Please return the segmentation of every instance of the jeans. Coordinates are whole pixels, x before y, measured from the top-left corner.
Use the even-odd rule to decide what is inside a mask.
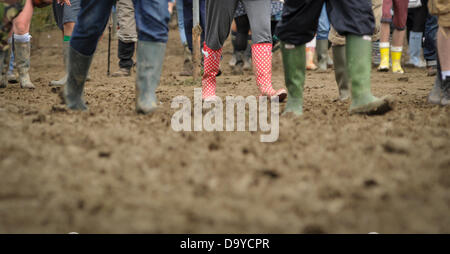
[[[437,55],[436,46],[437,48],[436,38],[438,27],[438,20],[436,16],[434,16],[428,15],[425,26],[425,30],[424,35],[425,39],[424,43],[423,48],[424,59],[427,61],[433,61],[437,60]]]
[[[319,20],[317,35],[317,40],[328,40],[328,38],[330,27],[330,23],[328,19],[328,16],[326,8],[326,4],[324,4],[322,8]]]
[[[184,45],[187,43],[187,40],[185,32],[184,23],[184,15],[183,0],[177,0],[176,4],[178,23],[178,28],[180,36],[181,43]]]
[[[81,0],[81,9],[78,17],[78,21],[75,26],[70,43],[71,47],[80,53],[89,56],[93,55],[96,49],[98,41],[106,27],[110,15],[111,9],[115,1],[111,0],[94,1],[92,0]],[[138,39],[144,41],[161,42],[166,43],[168,38],[168,24],[170,17],[168,9],[168,0],[133,0],[135,9],[136,23],[138,31]]]

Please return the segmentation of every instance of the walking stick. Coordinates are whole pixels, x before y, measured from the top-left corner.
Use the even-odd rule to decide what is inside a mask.
[[[200,17],[199,4],[199,0],[194,0],[193,3],[193,26],[192,37],[193,47],[193,63],[194,67],[193,72],[193,78],[196,83],[198,81],[200,76],[201,76],[201,42],[201,37],[202,29],[200,25],[199,19]]]
[[[107,76],[110,76],[110,63],[111,47],[111,32],[112,28],[110,23],[108,30],[109,30],[108,47],[108,54],[107,71]]]

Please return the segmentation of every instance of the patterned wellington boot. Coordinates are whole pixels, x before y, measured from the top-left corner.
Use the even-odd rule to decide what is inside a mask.
[[[274,97],[278,97],[280,103],[287,97],[287,93],[285,89],[274,90],[272,86],[271,78],[272,78],[272,43],[263,43],[261,44],[252,44],[252,61],[257,84],[262,96]]]
[[[202,100],[215,100],[216,98],[215,94],[216,86],[216,77],[219,72],[219,67],[222,51],[222,49],[214,50],[210,48],[204,42],[204,46],[202,52],[204,56],[204,73],[202,79]]]

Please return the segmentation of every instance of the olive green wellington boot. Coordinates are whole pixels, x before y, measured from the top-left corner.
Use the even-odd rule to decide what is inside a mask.
[[[325,40],[317,40],[316,43],[317,43],[316,48],[318,67],[317,71],[319,72],[323,72],[327,71],[328,63],[328,41],[327,39]]]
[[[159,85],[162,69],[166,46],[166,43],[143,41],[138,41],[137,54],[137,66],[136,89],[136,109],[137,113],[145,114],[152,113],[157,107],[158,102],[156,96],[156,89]]]
[[[349,99],[350,97],[350,83],[348,78],[346,62],[346,50],[345,45],[337,45],[332,47],[333,58],[335,70],[335,78],[338,86],[339,92],[339,100],[343,101]]]
[[[89,56],[84,55],[80,53],[73,48],[69,46],[69,51],[68,66],[67,70],[68,74],[66,86],[65,84],[64,89],[64,99],[66,104],[69,109],[76,110],[87,110],[83,97],[83,92],[89,69],[93,59],[93,55]]]
[[[290,113],[292,113],[297,116],[302,115],[303,103],[303,88],[305,80],[306,64],[306,53],[305,45],[296,46],[288,44],[281,42],[281,48],[285,77],[285,81],[288,92],[288,99],[284,110],[283,115]]]
[[[29,75],[30,61],[30,54],[31,46],[30,42],[21,42],[15,41],[14,44],[14,50],[16,65],[17,68],[19,73],[19,81],[21,88],[34,89],[35,87],[33,83],[32,83]]]
[[[391,104],[392,99],[388,96],[378,98],[372,95],[371,90],[371,39],[367,35],[367,40],[362,36],[350,35],[346,35],[346,45],[347,67],[348,73],[351,80],[352,102],[349,110],[350,114],[358,113],[363,114],[384,114],[392,109]]]
[[[70,41],[63,41],[63,57],[64,65],[66,69],[66,73],[67,71],[68,55],[70,45]],[[58,80],[54,80],[49,83],[50,86],[60,86],[64,85],[67,81],[67,73],[62,78]]]

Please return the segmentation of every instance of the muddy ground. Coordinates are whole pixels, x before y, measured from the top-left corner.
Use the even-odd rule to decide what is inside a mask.
[[[373,92],[377,95],[392,94],[396,99],[395,110],[383,116],[348,115],[348,102],[336,102],[337,91],[332,72],[322,73],[308,72],[305,95],[304,116],[298,119],[281,119],[279,141],[270,144],[259,142],[260,132],[174,132],[169,124],[174,111],[170,107],[171,99],[177,95],[193,96],[194,85],[188,79],[177,76],[182,67],[182,50],[177,32],[171,30],[161,83],[157,94],[162,103],[160,111],[150,116],[136,115],[134,108],[134,78],[110,78],[106,77],[107,40],[101,42],[91,69],[92,81],[88,82],[85,93],[90,110],[82,113],[62,111],[57,93],[48,86],[49,81],[63,74],[59,32],[41,33],[38,47],[33,50],[31,76],[37,87],[34,91],[20,89],[17,84],[0,91],[0,233],[65,233],[73,231],[81,233],[366,233],[374,231],[382,233],[450,233],[450,108],[427,105],[426,98],[434,80],[423,70],[406,68],[407,75],[373,72]],[[218,95],[258,95],[253,75],[233,76],[227,63],[231,56],[229,41],[224,52],[223,75],[218,78]],[[284,86],[280,52],[274,55],[274,84],[278,89]],[[116,45],[113,46],[112,68],[117,71]]]

